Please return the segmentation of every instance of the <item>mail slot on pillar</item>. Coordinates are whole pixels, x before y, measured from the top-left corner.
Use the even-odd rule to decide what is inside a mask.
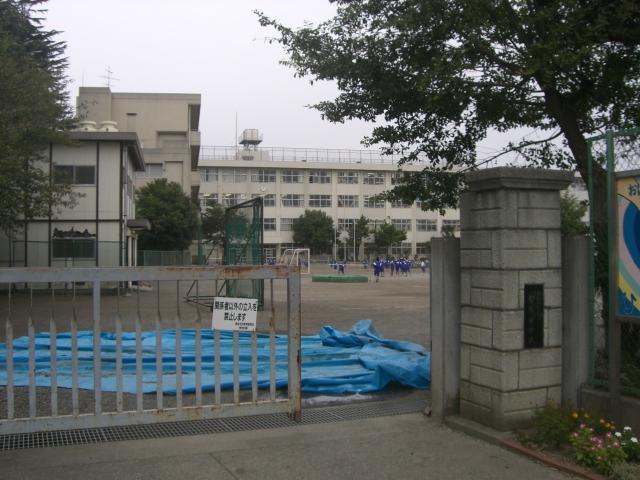
[[[524,346],[526,349],[537,348],[542,348],[544,345],[544,284],[525,284],[524,289]]]

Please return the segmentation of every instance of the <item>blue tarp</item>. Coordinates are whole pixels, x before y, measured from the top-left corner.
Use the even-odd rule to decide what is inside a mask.
[[[322,327],[319,335],[302,337],[302,391],[329,394],[362,393],[379,391],[392,383],[422,389],[429,388],[430,370],[430,356],[422,346],[409,342],[385,339],[373,327],[371,320],[361,320],[347,333],[328,326]],[[114,333],[101,333],[101,383],[103,391],[116,391],[116,337]],[[92,390],[94,385],[93,364],[93,332],[81,330],[78,334],[79,364],[79,388]],[[183,329],[181,345],[183,393],[195,392],[195,329]],[[162,330],[163,392],[175,395],[175,375],[176,369],[175,340],[176,330]],[[142,333],[143,377],[143,392],[148,393],[156,392],[156,333],[152,331]],[[60,333],[56,336],[57,382],[60,387],[71,388],[71,333]],[[51,367],[50,334],[40,333],[35,336],[36,356],[36,385],[44,387],[50,386]],[[123,391],[129,393],[136,393],[135,333],[125,332],[123,336]],[[202,329],[202,383],[204,392],[214,389],[214,335],[212,330]],[[28,337],[20,337],[13,341],[14,386],[28,386]],[[222,389],[233,389],[233,363],[232,332],[222,331],[220,348]],[[251,389],[251,334],[241,333],[239,347],[240,387]],[[259,388],[269,388],[269,335],[257,334],[257,363]],[[287,337],[279,334],[276,338],[276,381],[279,388],[287,385]],[[6,344],[0,344],[0,385],[6,385]]]

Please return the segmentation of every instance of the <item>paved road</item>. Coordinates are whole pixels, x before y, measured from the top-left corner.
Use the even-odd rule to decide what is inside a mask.
[[[26,450],[0,453],[0,469],[3,478],[33,480],[62,478],[66,480],[137,479],[239,480],[300,479],[310,480],[345,479],[353,480],[398,479],[458,479],[516,479],[520,480],[567,479],[565,475],[500,448],[453,431],[419,413],[336,423],[309,425],[287,428],[150,440],[117,442],[95,445]]]

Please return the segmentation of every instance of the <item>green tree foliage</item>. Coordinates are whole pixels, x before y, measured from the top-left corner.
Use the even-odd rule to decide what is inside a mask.
[[[332,246],[334,237],[333,224],[333,219],[324,212],[319,210],[305,210],[304,214],[293,221],[293,239],[296,244],[303,245],[310,250],[312,254],[330,253]]]
[[[225,211],[223,207],[217,204],[208,206],[206,210],[202,214],[202,232],[204,240],[214,246],[221,246],[224,244],[225,224]]]
[[[400,153],[408,163],[424,155],[431,164],[420,174],[412,176],[408,186],[395,189],[407,200],[422,199],[429,208],[454,207],[462,182],[460,171],[477,168],[480,162],[475,147],[492,131],[504,132],[516,129],[534,130],[539,136],[527,136],[504,147],[494,158],[511,151],[533,166],[576,168],[587,181],[587,137],[607,130],[637,126],[640,122],[640,3],[636,0],[336,0],[337,14],[324,23],[292,29],[258,12],[261,25],[273,27],[288,57],[283,63],[295,69],[296,74],[312,80],[334,80],[341,92],[336,99],[314,105],[328,121],[339,122],[354,118],[378,122],[364,144],[380,144],[390,153]],[[595,168],[596,220],[605,221],[605,177],[602,167]]]
[[[583,219],[588,209],[587,202],[580,202],[575,195],[570,194],[567,190],[561,196],[560,200],[561,216],[561,226],[562,234],[568,236],[583,235],[588,232],[588,226],[583,223]]]
[[[396,245],[406,240],[407,237],[405,232],[395,228],[392,224],[385,222],[374,232],[374,242],[377,252],[388,252],[388,250],[391,246]]]
[[[190,198],[184,193],[181,186],[175,182],[169,182],[163,178],[154,180],[141,188],[136,192],[136,217],[147,218],[151,224],[151,229],[142,233],[139,238],[139,250],[184,250],[188,248],[195,236],[198,221],[197,210]]]
[[[355,238],[356,258],[353,259],[357,261],[357,252],[358,252],[363,239],[370,235],[369,223],[369,219],[363,215],[358,219],[356,220],[355,227]],[[348,231],[349,235],[348,244],[352,246],[354,245],[354,230],[353,228]]]
[[[55,215],[59,207],[74,206],[77,196],[72,193],[70,185],[56,185],[50,182],[47,160],[50,142],[63,142],[65,134],[72,124],[72,117],[65,89],[66,85],[65,70],[67,65],[64,42],[55,41],[56,31],[46,30],[42,24],[42,10],[37,6],[45,2],[32,0],[0,0],[0,230],[10,235],[19,230],[31,218]]]

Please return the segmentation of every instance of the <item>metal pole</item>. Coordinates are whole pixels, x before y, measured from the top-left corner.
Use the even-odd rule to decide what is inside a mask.
[[[615,165],[614,152],[613,131],[606,131],[606,150],[608,190],[608,211],[609,219],[608,240],[609,262],[609,305],[608,311],[609,333],[608,337],[609,355],[609,385],[611,414],[616,422],[620,422],[620,399],[621,327],[617,317],[617,276],[617,257],[618,251],[617,244],[618,228]]]

